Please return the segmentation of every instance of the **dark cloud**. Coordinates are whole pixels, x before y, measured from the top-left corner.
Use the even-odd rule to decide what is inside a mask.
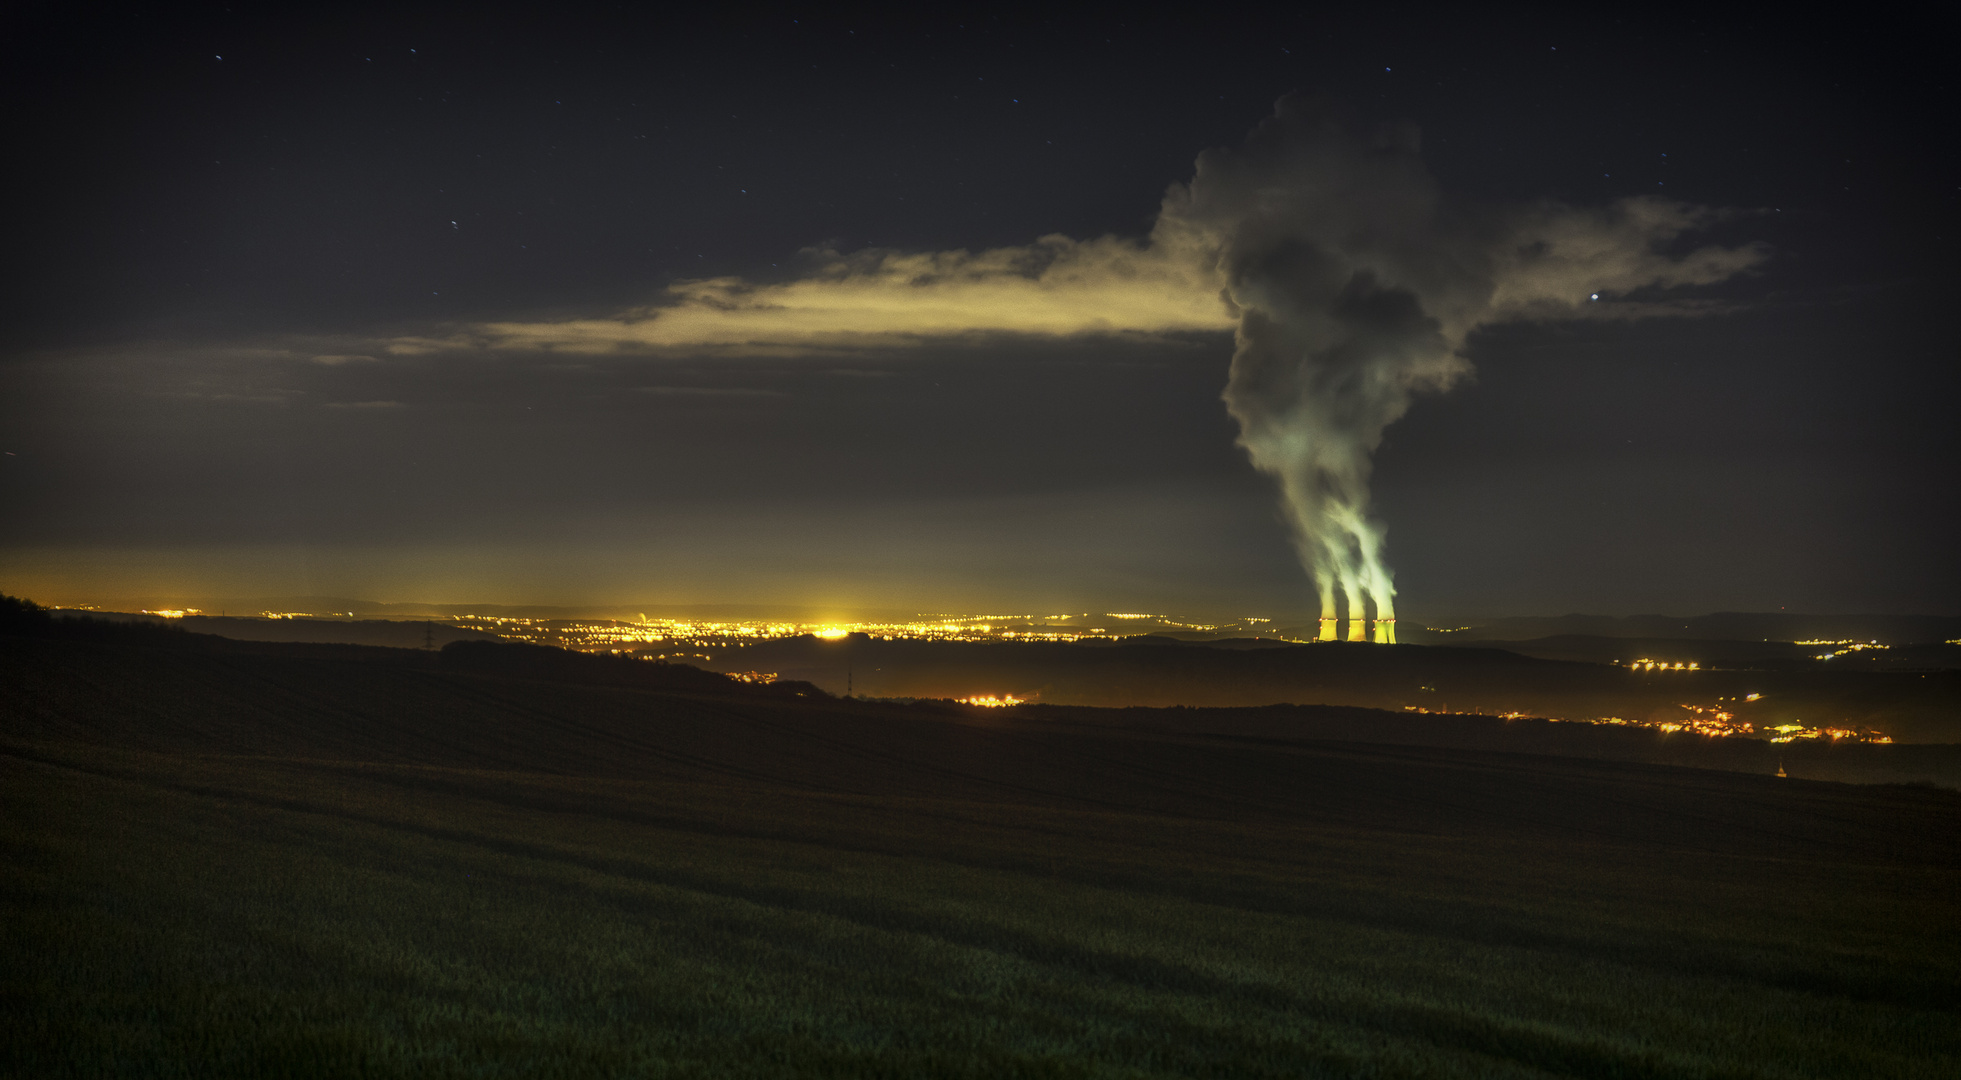
[[[635,393],[658,396],[700,398],[705,397],[741,398],[750,397],[783,397],[783,391],[748,387],[670,386],[636,386],[631,389]]]

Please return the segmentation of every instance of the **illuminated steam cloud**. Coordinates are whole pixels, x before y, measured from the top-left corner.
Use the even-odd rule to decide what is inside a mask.
[[[1761,260],[1760,248],[1706,248],[1677,258],[1660,248],[1714,213],[1658,200],[1634,199],[1593,211],[1546,205],[1496,213],[1453,206],[1422,167],[1414,128],[1393,126],[1366,140],[1353,136],[1312,103],[1285,98],[1242,148],[1202,153],[1193,181],[1168,193],[1153,240],[1208,255],[1236,318],[1236,348],[1224,399],[1255,467],[1276,477],[1296,548],[1318,585],[1322,639],[1334,638],[1338,598],[1346,607],[1350,640],[1366,640],[1366,610],[1373,607],[1378,642],[1394,642],[1394,583],[1383,554],[1384,527],[1370,515],[1370,468],[1385,427],[1405,414],[1416,391],[1447,389],[1471,370],[1461,351],[1470,330],[1497,319],[1573,316],[1604,293],[1720,281]]]
[[[728,278],[676,283],[664,304],[591,319],[478,325],[451,337],[396,340],[393,353],[476,347],[540,350],[784,354],[891,347],[982,333],[1063,336],[1234,330],[1236,347],[1224,399],[1255,467],[1277,478],[1295,547],[1318,587],[1322,638],[1333,638],[1339,603],[1345,606],[1352,640],[1363,640],[1370,607],[1378,641],[1393,641],[1395,586],[1383,554],[1384,529],[1370,512],[1370,463],[1386,427],[1407,412],[1413,393],[1445,390],[1471,371],[1462,349],[1473,329],[1498,320],[1698,314],[1712,308],[1687,301],[1625,301],[1631,290],[1717,283],[1763,260],[1761,246],[1708,247],[1675,256],[1664,249],[1683,234],[1716,220],[1717,211],[1640,197],[1592,210],[1548,204],[1502,209],[1461,206],[1444,197],[1421,163],[1416,129],[1403,125],[1358,138],[1312,102],[1286,97],[1240,148],[1202,153],[1192,182],[1171,187],[1148,240],[1044,238],[1029,246],[970,253],[806,252],[811,270],[799,280],[763,284]]]

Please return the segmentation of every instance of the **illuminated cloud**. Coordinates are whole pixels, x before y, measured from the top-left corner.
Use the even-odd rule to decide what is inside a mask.
[[[1134,337],[1235,330],[1243,321],[1232,292],[1234,254],[1255,240],[1246,229],[1265,230],[1270,237],[1303,237],[1337,262],[1413,292],[1455,350],[1476,326],[1508,319],[1628,319],[1703,315],[1727,309],[1709,300],[1623,299],[1627,292],[1719,283],[1763,261],[1757,246],[1667,252],[1677,238],[1720,220],[1718,211],[1655,198],[1634,198],[1590,210],[1551,204],[1475,212],[1448,208],[1416,156],[1414,129],[1397,128],[1347,150],[1331,124],[1305,140],[1284,102],[1274,124],[1295,132],[1295,150],[1255,162],[1255,147],[1202,154],[1194,182],[1171,187],[1152,235],[1144,239],[1044,237],[1029,245],[974,252],[804,251],[804,274],[786,282],[753,282],[731,276],[676,282],[654,303],[604,315],[535,321],[495,321],[387,341],[378,351],[403,355],[483,349],[584,354],[673,353],[768,356],[847,354],[930,341],[1001,335]],[[312,358],[326,366],[366,362],[371,356],[332,354]]]
[[[731,277],[679,282],[669,287],[663,303],[598,318],[478,324],[454,335],[397,339],[390,347],[397,354],[480,347],[593,353],[684,350],[751,354],[820,353],[992,334],[1048,336],[1141,335],[1230,330],[1235,320],[1219,298],[1219,282],[1207,262],[1160,240],[1139,242],[1107,237],[1085,241],[1050,235],[1026,247],[930,253],[809,251],[809,275],[794,281],[758,284]]]

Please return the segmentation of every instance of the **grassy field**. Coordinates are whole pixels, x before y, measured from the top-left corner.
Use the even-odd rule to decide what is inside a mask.
[[[652,691],[451,671],[411,653],[294,647],[228,652],[13,638],[0,646],[0,1071],[17,1076],[1271,1076],[1954,1077],[1961,1064],[1961,794],[1929,788],[1857,786],[1532,755],[1306,740],[1253,743],[1103,725],[1042,723],[953,709]]]

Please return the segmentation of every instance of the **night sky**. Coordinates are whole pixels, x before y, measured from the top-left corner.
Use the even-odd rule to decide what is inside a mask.
[[[1956,239],[1961,235],[1951,15],[1871,8],[1804,23],[1784,8],[1718,22],[1650,8],[1586,5],[1551,19],[1332,7],[1258,18],[1202,5],[1164,16],[1050,21],[973,13],[888,20],[794,12],[720,21],[638,8],[422,14],[42,5],[9,30],[12,270],[0,382],[0,590],[60,604],[137,597],[337,596],[371,600],[583,605],[776,604],[846,611],[1124,611],[1312,617],[1314,586],[1222,400],[1235,340],[1213,286],[1080,327],[1039,323],[1011,298],[935,318],[857,314],[851,326],[751,331],[687,283],[729,279],[736,295],[779,299],[887,257],[1026,248],[1046,236],[1134,247],[1205,149],[1238,147],[1292,93],[1354,132],[1420,129],[1421,162],[1454,206],[1603,208],[1634,196],[1708,209],[1670,254],[1710,245],[1758,253],[1723,281],[1616,295],[1654,318],[1504,318],[1472,329],[1461,350],[1476,374],[1416,400],[1374,454],[1373,496],[1405,617],[1756,610],[1961,613]],[[687,296],[711,329],[663,338]]]

